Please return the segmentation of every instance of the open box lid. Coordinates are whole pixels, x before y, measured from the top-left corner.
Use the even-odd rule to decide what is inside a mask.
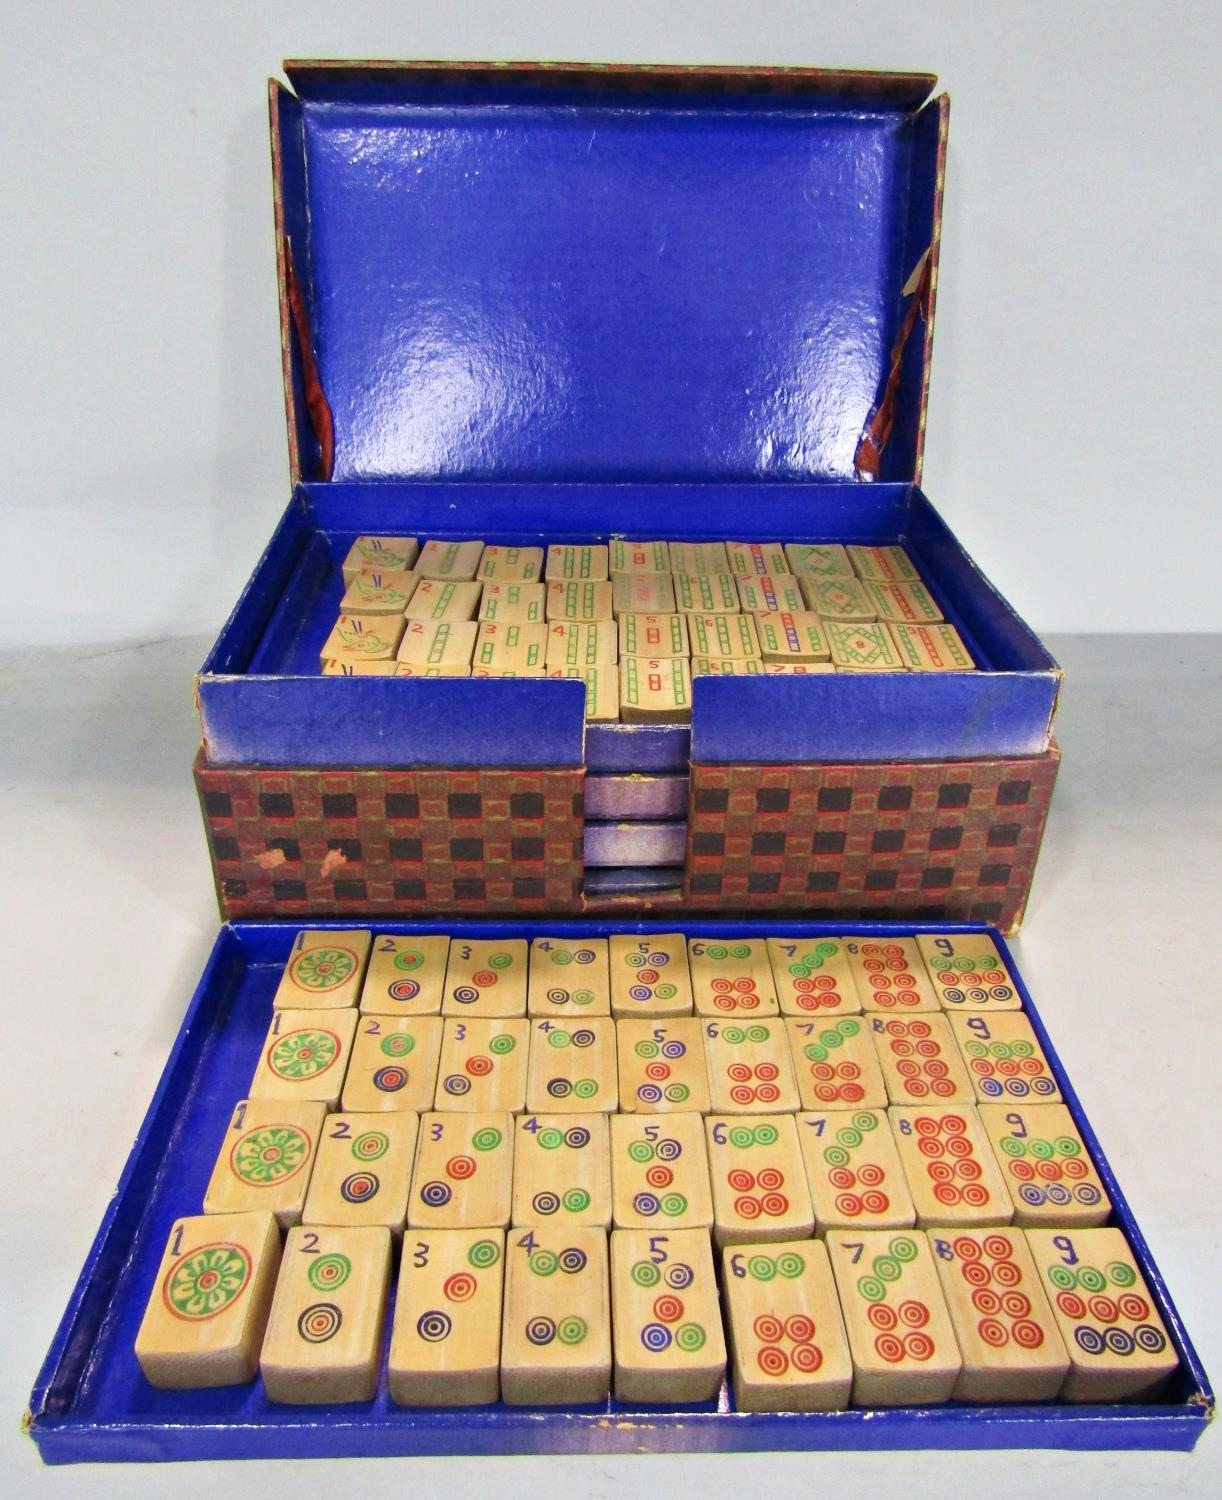
[[[948,99],[931,97],[933,75],[780,69],[511,64],[286,62],[291,89],[272,80],[271,102],[286,399],[293,479],[359,482],[395,479],[668,483],[919,479],[928,382]]]

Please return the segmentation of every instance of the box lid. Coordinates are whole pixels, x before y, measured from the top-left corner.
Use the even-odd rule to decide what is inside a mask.
[[[272,80],[271,101],[286,398],[293,479],[389,480],[729,482],[920,478],[948,106],[929,75],[774,69],[695,69],[568,65],[288,62],[289,88]]]

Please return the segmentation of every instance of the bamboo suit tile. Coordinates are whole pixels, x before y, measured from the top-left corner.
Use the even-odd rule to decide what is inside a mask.
[[[524,1115],[515,1119],[512,1222],[516,1225],[550,1223],[610,1229],[612,1208],[609,1125],[607,1115],[599,1113]]]
[[[664,615],[676,611],[676,595],[670,574],[621,574],[612,574],[612,604],[616,617],[626,614]],[[640,654],[659,654],[655,652],[643,652]]]
[[[970,1012],[1021,1009],[1021,1001],[1014,981],[992,940],[985,934],[930,934],[917,934],[916,941],[940,1005],[947,1012]]]
[[[834,937],[793,937],[779,935],[767,938],[766,945],[781,1013],[786,1015],[809,1016],[859,1014],[861,1003],[842,940]]]
[[[362,662],[385,662],[394,660],[404,632],[404,620],[398,616],[374,616],[341,614],[320,650],[320,662],[341,665]]]
[[[610,1016],[610,993],[608,943],[606,938],[565,938],[542,936],[533,939],[530,946],[527,1011],[530,1016]]]
[[[689,663],[683,658],[662,659],[626,657],[621,659],[619,669],[619,693],[621,719],[629,723],[684,723],[691,721],[691,681]]]
[[[515,671],[536,668],[542,673],[547,645],[547,627],[543,623],[523,624],[492,621],[480,625],[472,660],[473,667],[502,668]]]
[[[796,1122],[818,1234],[833,1228],[903,1228],[915,1225],[916,1213],[884,1110],[860,1109],[797,1115]]]
[[[885,1108],[888,1100],[877,1051],[869,1034],[867,1017],[860,1015],[807,1019],[794,1016],[784,1018],[801,1106],[808,1110],[861,1106],[878,1109]]]
[[[710,573],[693,572],[674,574],[674,587],[676,606],[680,612],[710,616],[741,613],[741,605],[736,582],[733,576],[726,572]],[[700,654],[718,654],[714,651]]]
[[[394,1017],[363,1015],[357,1027],[342,1096],[342,1107],[347,1111],[387,1112],[401,1110],[421,1111],[433,1108],[442,1039],[443,1022],[440,1016]]]
[[[622,1402],[691,1403],[714,1400],[721,1386],[727,1363],[713,1259],[705,1230],[680,1230],[661,1235],[618,1228],[611,1235],[616,1399]]]
[[[545,587],[541,582],[521,583],[493,581],[484,584],[477,616],[478,621],[522,624],[543,622],[545,618]]]
[[[473,620],[435,620],[409,619],[398,652],[398,663],[420,669],[439,669],[441,675],[469,675],[469,668],[479,628]]]
[[[830,646],[819,616],[810,611],[800,610],[761,613],[754,616],[759,643],[760,654],[765,661],[794,662],[812,662],[827,661],[830,656]]]
[[[1005,1104],[979,1104],[978,1114],[1002,1172],[1014,1206],[1014,1223],[1026,1227],[1097,1227],[1105,1223],[1111,1212],[1111,1203],[1068,1108],[1062,1104]]]
[[[659,659],[670,657],[686,657],[689,653],[687,631],[683,615],[674,613],[641,613],[622,613],[618,619],[618,649],[621,657],[638,656]]]
[[[737,575],[749,575],[762,576],[784,574],[789,571],[784,544],[726,541],[726,550],[731,572]]]
[[[475,577],[481,581],[512,584],[537,583],[542,577],[544,556],[542,547],[532,546],[520,547],[514,546],[486,545],[483,550]]]
[[[608,561],[610,574],[626,574],[635,576],[665,574],[670,573],[670,561],[668,545],[665,541],[641,541],[622,538],[612,538],[609,543]]]
[[[419,1116],[407,1110],[391,1114],[345,1112],[327,1117],[302,1219],[307,1228],[322,1225],[341,1227],[383,1225],[397,1236],[403,1230],[419,1127]]]
[[[333,1108],[339,1102],[358,1017],[355,1007],[324,1012],[313,1009],[276,1010],[262,1046],[261,1055],[248,1091],[251,1099],[318,1100]]]
[[[985,1227],[1010,1223],[1014,1212],[1007,1188],[976,1112],[971,1105],[933,1105],[926,1107],[891,1107],[889,1119],[920,1227]]]
[[[457,1015],[492,1017],[525,1016],[527,1006],[528,951],[526,940],[518,938],[488,939],[461,938],[453,940],[450,947],[442,1012],[446,1016]]]
[[[548,622],[565,621],[580,623],[608,622],[613,620],[612,586],[609,581],[553,581],[546,585],[546,613]]]
[[[711,1229],[714,1219],[704,1121],[693,1111],[656,1117],[616,1115],[610,1118],[612,1197],[613,1222],[617,1228],[668,1231],[672,1229]]]
[[[584,713],[585,720],[590,723],[619,721],[619,687],[618,668],[615,664],[584,668],[566,667],[545,669],[548,679],[581,680],[586,690]]]
[[[868,582],[863,585],[867,596],[874,608],[879,622],[913,624],[928,624],[941,622],[942,616],[936,603],[923,585],[917,582]]]
[[[335,1009],[355,1005],[360,994],[371,947],[371,933],[367,930],[333,931],[305,929],[298,933],[272,1002],[275,1008],[312,1009]]]
[[[780,574],[740,575],[736,580],[743,613],[789,612],[806,610],[799,578],[789,573]]]
[[[768,1117],[708,1116],[705,1123],[714,1210],[714,1239],[717,1245],[758,1243],[808,1237],[814,1233],[814,1218],[794,1116],[786,1114]]]
[[[376,569],[382,571],[405,571],[413,568],[420,548],[416,538],[406,537],[360,536],[353,542],[342,565],[342,575],[346,586],[363,571]]]
[[[416,588],[404,612],[408,622],[431,623],[473,623],[480,601],[482,585],[475,582],[443,581],[424,577]]]
[[[613,1017],[645,1016],[656,1018],[693,1014],[693,999],[688,966],[686,940],[682,933],[640,935],[620,932],[609,937],[611,1005]]]
[[[603,666],[615,666],[618,661],[618,627],[612,619],[588,623],[569,621],[554,621],[549,624],[546,654],[546,666],[549,670],[563,668],[585,669]]]
[[[578,1405],[607,1400],[611,1383],[611,1338],[607,1235],[600,1229],[549,1225],[514,1229],[508,1236],[501,1360],[502,1397],[508,1405]]]
[[[525,1108],[533,1113],[582,1110],[614,1112],[618,1106],[616,1043],[614,1022],[609,1018],[578,1019],[543,1017],[528,1021],[530,1039]]]
[[[731,574],[724,541],[700,542],[670,541],[668,545],[670,569],[673,575]]]
[[[954,626],[944,623],[930,623],[912,624],[893,622],[888,627],[897,651],[905,667],[911,671],[940,671],[957,672],[975,670],[977,665]]]
[[[693,679],[704,676],[735,676],[764,675],[765,669],[763,662],[753,658],[740,660],[698,656],[691,659],[691,674]]]
[[[648,1018],[623,1018],[616,1022],[620,1104],[621,1113],[671,1113],[679,1111],[707,1112],[711,1108],[703,1034],[703,1023],[698,1017],[677,1017],[659,1021]]]
[[[388,1015],[438,1015],[441,1011],[450,940],[446,935],[413,935],[402,937],[379,934],[374,941],[360,1000],[361,1013]]]
[[[299,1222],[326,1114],[326,1105],[315,1101],[243,1100],[237,1102],[221,1145],[203,1201],[205,1215],[264,1211],[273,1213],[282,1229]]]
[[[516,1111],[524,1108],[529,1048],[529,1022],[524,1018],[446,1017],[435,1102],[438,1111],[455,1112]]]
[[[553,544],[547,548],[546,570],[545,579],[550,583],[556,581],[579,581],[602,582],[609,579],[608,556],[608,547],[602,544],[586,545],[571,545]]]
[[[856,575],[864,581],[886,582],[899,581],[919,581],[919,573],[903,548],[895,545],[881,546],[864,546],[848,545],[845,550]]]
[[[506,1112],[494,1111],[476,1114],[426,1114],[421,1117],[408,1204],[408,1224],[414,1229],[461,1228],[509,1224],[511,1208],[513,1144],[513,1117]]]
[[[475,579],[485,546],[482,540],[455,542],[429,540],[425,544],[416,563],[416,569],[423,579],[444,582],[469,582]]]
[[[723,659],[756,659],[761,657],[760,644],[753,616],[736,614],[689,613],[687,617],[688,632],[693,656],[712,657]]]

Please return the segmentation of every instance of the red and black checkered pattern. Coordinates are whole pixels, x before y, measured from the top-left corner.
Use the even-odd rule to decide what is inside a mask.
[[[1021,922],[1060,759],[1055,743],[1046,754],[1028,759],[892,764],[693,766],[684,901],[693,908],[800,910],[809,917],[911,918],[927,920],[986,920],[1010,931]]]
[[[207,764],[201,752],[194,769],[224,917],[391,914],[436,912],[571,911],[580,909],[583,863],[583,770],[335,769],[220,767]]]

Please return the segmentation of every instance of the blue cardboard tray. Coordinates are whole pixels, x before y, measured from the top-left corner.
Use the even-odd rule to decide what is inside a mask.
[[[47,1463],[231,1458],[474,1453],[910,1448],[1192,1449],[1213,1413],[1213,1392],[1154,1262],[999,933],[978,924],[920,928],[948,932],[987,931],[1014,974],[1025,1008],[1115,1209],[1110,1222],[1124,1230],[1179,1356],[1179,1369],[1158,1401],[1120,1405],[945,1406],[799,1414],[737,1413],[728,1385],[714,1403],[678,1409],[629,1407],[619,1402],[574,1409],[485,1407],[441,1411],[393,1406],[383,1377],[374,1402],[330,1408],[272,1405],[260,1384],[193,1392],[156,1390],[145,1381],[134,1356],[133,1342],[173,1219],[197,1211],[233,1106],[248,1086],[271,1013],[272,997],[298,928],[276,923],[233,923],[222,927],[118,1186],[30,1398],[29,1429]],[[673,931],[676,923],[498,922],[378,923],[378,932],[521,936]],[[691,935],[854,932],[863,935],[912,935],[910,925],[692,921],[681,925]]]

